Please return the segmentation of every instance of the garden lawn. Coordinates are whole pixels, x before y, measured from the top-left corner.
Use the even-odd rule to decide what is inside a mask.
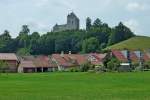
[[[0,77],[0,100],[150,100],[150,72],[134,72],[132,73],[104,73],[100,74],[90,73],[54,73],[34,74],[1,74]]]

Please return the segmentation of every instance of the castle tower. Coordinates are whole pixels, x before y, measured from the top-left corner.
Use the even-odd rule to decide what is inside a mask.
[[[68,29],[73,30],[79,30],[79,19],[73,12],[71,13],[67,16],[67,23]]]
[[[79,30],[80,24],[79,18],[72,12],[73,13],[70,13],[67,17],[67,24],[60,25],[56,24],[53,28],[53,32],[59,32],[69,30]]]

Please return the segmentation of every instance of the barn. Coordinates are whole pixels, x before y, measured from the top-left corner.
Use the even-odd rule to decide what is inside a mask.
[[[0,67],[1,71],[6,72],[10,72],[14,73],[17,72],[18,67],[19,63],[19,61],[16,55],[17,54],[11,53],[0,53],[0,60],[1,64]],[[3,63],[3,64],[2,65],[2,63]],[[4,65],[4,63],[5,63],[5,64]]]

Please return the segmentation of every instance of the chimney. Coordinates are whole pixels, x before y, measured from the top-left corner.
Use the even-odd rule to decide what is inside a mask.
[[[69,53],[70,54],[72,54],[70,50]]]
[[[64,57],[64,51],[61,51],[61,52],[60,56],[63,57]]]

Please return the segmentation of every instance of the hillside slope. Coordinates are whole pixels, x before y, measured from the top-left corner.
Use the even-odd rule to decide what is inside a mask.
[[[107,49],[126,49],[124,48],[129,49],[134,49],[132,50],[138,49],[145,50],[146,49],[150,49],[150,37],[142,36],[137,36],[132,38],[119,43],[106,48]]]

